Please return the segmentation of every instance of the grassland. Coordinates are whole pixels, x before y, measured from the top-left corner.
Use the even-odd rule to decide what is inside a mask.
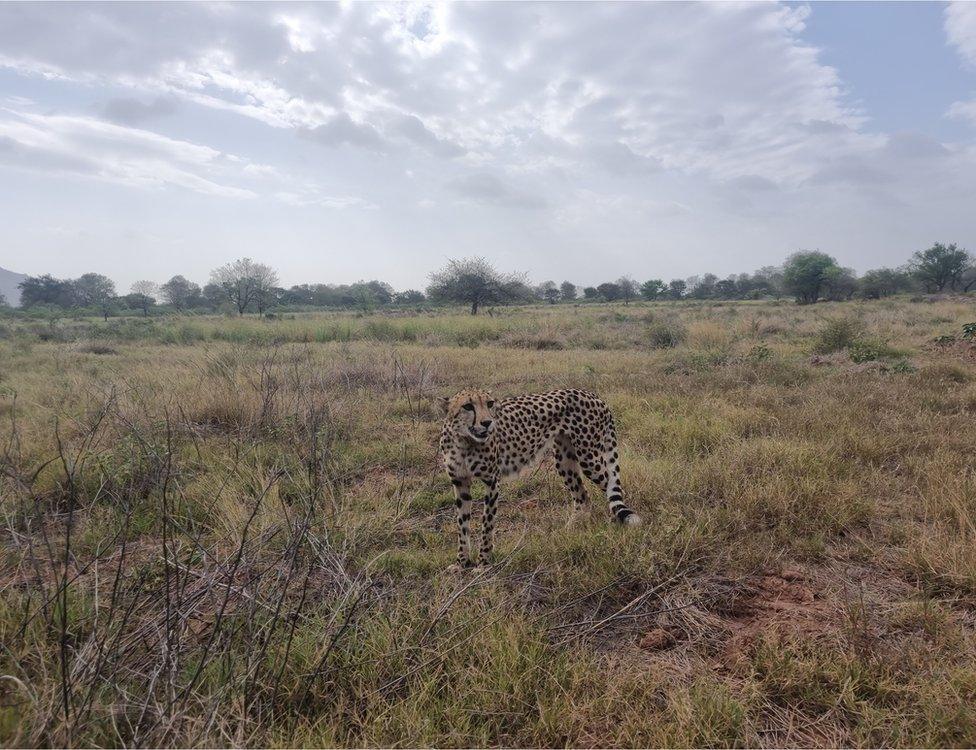
[[[45,323],[0,319],[0,745],[763,746],[963,746],[976,744],[976,356],[962,326],[976,321],[976,300],[959,298],[922,303],[906,299],[800,307],[784,302],[519,308],[475,318],[459,313],[298,316],[273,320],[203,318]],[[599,499],[570,527],[563,485],[548,466],[504,488],[493,568],[468,575],[447,572],[455,551],[450,487],[435,464],[436,398],[470,384],[490,386],[498,395],[577,385],[601,393],[617,414],[626,495],[648,523],[635,530],[611,526]]]

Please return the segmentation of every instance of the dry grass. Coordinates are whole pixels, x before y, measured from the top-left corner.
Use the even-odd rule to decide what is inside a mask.
[[[0,739],[2,745],[789,746],[886,745],[955,746],[976,744],[976,473],[976,366],[968,342],[934,343],[976,319],[972,301],[886,301],[803,307],[773,303],[545,307],[495,311],[495,315],[309,316],[288,320],[72,321],[55,327],[7,321],[0,356]],[[601,502],[570,528],[562,483],[547,468],[505,487],[494,568],[462,577],[447,572],[454,548],[450,487],[435,465],[436,418],[431,399],[471,383],[502,394],[578,385],[603,394],[618,416],[625,490],[649,523],[635,531],[612,527]]]

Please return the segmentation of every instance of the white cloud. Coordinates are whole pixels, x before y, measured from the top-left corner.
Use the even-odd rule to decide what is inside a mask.
[[[464,199],[476,203],[493,206],[534,210],[545,208],[547,204],[545,199],[537,194],[514,187],[494,174],[483,172],[475,172],[458,177],[447,183],[448,189]]]
[[[944,12],[944,27],[948,42],[954,47],[967,67],[976,72],[976,2],[948,2]],[[957,101],[952,103],[947,111],[948,117],[969,121],[976,126],[976,98],[968,101]]]
[[[954,46],[965,61],[976,69],[976,3],[958,1],[947,3],[944,13],[944,26],[949,43]]]
[[[234,198],[248,198],[256,196],[252,191],[223,182],[221,178],[234,169],[231,158],[212,148],[165,137],[149,131],[121,126],[90,117],[61,115],[45,115],[3,109],[0,115],[0,163],[24,169],[87,177],[139,187],[174,185],[201,193]]]
[[[298,180],[272,165],[249,162],[236,155],[219,151],[210,147],[171,138],[143,129],[123,126],[86,116],[46,115],[0,108],[0,165],[26,170],[95,179],[142,188],[173,186],[208,195],[239,199],[250,199],[266,195],[292,206],[319,206],[338,209],[376,207],[357,197],[328,195],[315,182]]]
[[[937,221],[966,229],[964,220],[952,220],[962,200],[976,189],[975,148],[941,142],[922,133],[880,133],[852,102],[843,79],[803,37],[815,6],[754,3],[524,3],[152,4],[0,4],[0,65],[22,85],[0,113],[0,164],[16,170],[218,196],[244,208],[229,213],[246,242],[276,242],[285,234],[301,247],[318,247],[324,232],[341,248],[328,262],[352,266],[380,258],[423,274],[460,245],[502,260],[560,252],[581,265],[613,243],[608,277],[660,262],[654,276],[728,257],[737,271],[751,256],[768,263],[798,245],[850,247],[882,257],[905,242],[907,221],[933,232]],[[976,4],[951,4],[944,15],[947,38],[967,64],[976,64]],[[976,103],[956,102],[950,113],[976,122]],[[203,216],[195,229],[217,232]],[[382,206],[384,222],[364,210]],[[278,233],[261,223],[281,219]],[[294,229],[296,215],[309,224]],[[419,259],[403,265],[407,251]]]
[[[94,78],[184,97],[201,105],[230,110],[275,126],[311,131],[319,141],[385,152],[391,139],[401,138],[430,155],[450,158],[472,150],[502,165],[557,158],[577,165],[593,158],[615,172],[639,173],[665,167],[727,180],[747,173],[798,184],[818,171],[820,148],[810,147],[807,122],[836,124],[835,148],[862,148],[856,129],[862,117],[843,103],[837,72],[818,62],[817,51],[800,41],[807,7],[714,4],[583,5],[479,4],[304,6],[294,14],[276,6],[202,5],[71,9],[56,15],[39,8],[0,6],[6,64],[18,70],[85,80]],[[540,151],[538,135],[554,148]],[[159,33],[178,24],[182,33]]]

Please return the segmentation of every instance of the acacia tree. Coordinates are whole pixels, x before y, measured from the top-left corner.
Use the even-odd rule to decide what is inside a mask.
[[[576,285],[568,281],[564,281],[560,286],[560,295],[562,300],[568,302],[577,300],[577,289]]]
[[[622,276],[615,282],[620,291],[620,298],[627,304],[632,300],[638,298],[638,287],[636,282],[628,276]]]
[[[524,276],[517,274],[503,274],[496,270],[486,259],[479,257],[459,259],[451,259],[444,268],[431,274],[427,294],[435,302],[450,302],[469,305],[471,314],[476,315],[481,307],[487,304],[500,304],[519,299],[525,292]]]
[[[20,291],[20,304],[24,309],[37,305],[51,305],[64,308],[76,305],[78,301],[75,284],[71,280],[53,278],[49,273],[37,277],[29,276],[19,283],[18,287]]]
[[[130,294],[134,297],[143,313],[144,317],[147,317],[149,308],[156,303],[156,295],[159,294],[159,288],[156,283],[148,280],[140,280],[133,283],[130,290]]]
[[[254,303],[261,302],[263,308],[267,303],[268,298],[278,283],[278,277],[275,271],[267,265],[256,263],[249,258],[245,257],[215,269],[211,274],[211,283],[219,286],[241,316]]]
[[[418,290],[409,289],[396,293],[394,296],[394,301],[396,304],[403,305],[420,304],[426,301],[426,296]]]
[[[560,292],[555,283],[550,280],[542,283],[536,290],[539,297],[550,304],[556,304],[560,298]]]
[[[74,292],[81,306],[98,308],[106,322],[116,296],[115,283],[106,276],[95,273],[86,273],[73,282]]]
[[[608,282],[598,285],[597,290],[600,296],[607,302],[612,302],[621,298],[621,289],[617,283]]]
[[[913,256],[910,266],[914,274],[926,287],[928,291],[943,291],[947,285],[954,290],[961,280],[966,268],[971,264],[971,258],[966,251],[957,247],[954,243],[947,245],[936,243],[931,247],[922,251],[917,251]]]
[[[832,301],[850,300],[858,290],[859,286],[859,281],[854,270],[849,268],[843,268],[838,266],[831,269],[827,275],[826,282],[826,296]]]
[[[673,279],[668,286],[668,295],[673,299],[682,299],[687,289],[687,282],[681,279]]]
[[[869,299],[877,299],[886,297],[908,287],[909,280],[903,271],[887,268],[878,268],[866,272],[860,279],[860,288],[862,296]]]
[[[641,296],[646,300],[654,300],[663,294],[667,288],[663,281],[659,279],[652,279],[643,283],[640,288]]]
[[[964,269],[959,282],[964,292],[969,292],[971,289],[976,288],[976,263],[974,263],[969,265]]]
[[[174,307],[177,311],[182,311],[188,308],[194,300],[200,297],[201,291],[198,285],[189,281],[181,275],[176,275],[160,286],[160,291],[164,300]]]
[[[811,304],[817,302],[823,290],[828,287],[831,279],[836,279],[841,270],[833,257],[818,251],[795,253],[788,258],[783,268],[783,283],[786,290],[794,295],[799,304]]]

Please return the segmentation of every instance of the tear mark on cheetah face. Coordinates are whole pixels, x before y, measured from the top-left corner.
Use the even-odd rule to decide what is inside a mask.
[[[484,443],[495,429],[495,420],[492,411],[496,403],[489,391],[474,389],[467,389],[456,394],[452,397],[442,399],[443,408],[446,416],[444,429],[450,429],[457,440],[469,440],[476,443]]]

